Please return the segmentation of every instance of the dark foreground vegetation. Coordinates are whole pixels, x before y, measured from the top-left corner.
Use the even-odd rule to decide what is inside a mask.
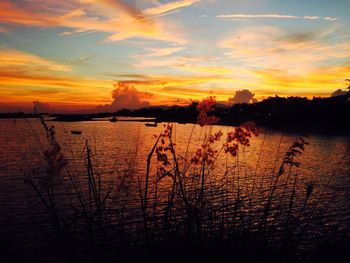
[[[260,149],[256,165],[251,174],[246,174],[241,157],[245,148],[249,147],[251,138],[260,134],[254,122],[245,123],[225,134],[220,131],[214,133],[210,127],[219,121],[213,97],[182,110],[191,110],[194,106],[196,112],[195,121],[202,126],[208,126],[203,140],[193,154],[188,149],[184,155],[179,155],[173,142],[172,124],[165,125],[163,131],[154,137],[154,144],[148,156],[144,175],[135,170],[135,159],[131,159],[121,176],[111,181],[97,170],[94,164],[94,154],[88,141],[85,146],[83,159],[85,166],[84,171],[74,169],[63,154],[54,128],[40,118],[47,140],[40,155],[45,169],[42,174],[26,173],[25,182],[36,196],[47,222],[43,248],[25,255],[11,240],[0,239],[0,261],[7,262],[131,262],[148,260],[154,262],[195,262],[207,260],[223,262],[341,262],[340,257],[348,255],[350,247],[349,237],[350,223],[322,217],[325,207],[322,203],[322,196],[327,194],[320,185],[311,180],[305,182],[296,169],[302,164],[302,155],[309,142],[303,137],[296,139],[285,153],[280,153],[270,160],[275,163],[273,170],[266,173],[260,172],[259,161],[264,152]],[[253,105],[240,105],[226,110],[235,112],[245,108],[263,107],[267,103],[287,105],[310,105],[316,103],[299,99],[287,99],[273,98],[264,103]],[[224,156],[227,160],[223,174],[215,174],[219,156]],[[341,172],[349,174],[348,170]]]

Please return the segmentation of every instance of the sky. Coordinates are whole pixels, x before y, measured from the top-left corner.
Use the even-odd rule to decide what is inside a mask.
[[[254,101],[277,95],[282,96],[328,96],[335,90],[347,87],[345,80],[350,78],[350,0],[144,0],[0,0],[0,111],[30,110],[34,102],[55,112],[68,112],[89,110],[106,111],[124,108],[136,108],[153,105],[180,105],[212,95],[219,101],[231,101],[237,91],[247,90],[255,94]]]

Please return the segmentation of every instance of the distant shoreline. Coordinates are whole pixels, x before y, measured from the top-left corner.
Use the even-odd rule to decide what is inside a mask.
[[[261,129],[265,129],[277,132],[277,131],[289,133],[308,134],[314,134],[328,136],[350,136],[350,129],[341,127],[317,126],[283,125],[267,125],[257,123]],[[187,122],[171,120],[158,120],[155,118],[145,118],[141,116],[139,117],[130,116],[130,118],[123,116],[126,119],[120,119],[116,122],[143,122],[145,123],[150,122],[165,123],[169,122],[181,124],[196,124],[196,122]],[[100,122],[102,121],[107,122],[111,122],[107,119],[99,118],[86,118],[84,117],[80,119],[75,118],[71,120],[65,119],[66,120],[61,119],[53,118],[46,121],[53,122],[71,122],[69,123],[78,122]],[[3,119],[10,119],[14,120],[19,119],[35,119],[39,116],[31,115],[22,116],[20,117],[6,117],[0,116],[0,120]],[[221,126],[229,126],[236,127],[240,125],[240,123],[226,122],[221,121],[214,125]]]
[[[350,114],[350,91],[345,95],[326,98],[315,98],[311,100],[305,98],[295,97],[283,98],[278,96],[269,98],[257,103],[249,104],[236,104],[231,106],[217,105],[210,114],[219,118],[217,125],[234,126],[238,126],[248,121],[252,121],[261,127],[266,127],[272,130],[280,130],[290,132],[298,132],[324,134],[350,134],[350,122],[348,121]],[[159,123],[166,122],[171,122],[183,124],[193,124],[197,122],[197,102],[194,102],[187,106],[155,107],[151,107],[134,110],[123,109],[113,113],[75,114],[46,114],[42,115],[52,117],[51,121],[73,122],[90,121],[95,121],[115,117],[121,121],[155,122]],[[37,118],[41,115],[22,113],[0,113],[0,119],[5,118],[15,119],[28,118]]]

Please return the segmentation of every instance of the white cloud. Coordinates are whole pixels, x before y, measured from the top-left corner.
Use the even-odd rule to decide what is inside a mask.
[[[146,50],[148,53],[137,55],[133,56],[137,58],[140,57],[161,57],[170,55],[181,51],[187,48],[185,47],[179,46],[179,47],[161,48],[147,48]]]
[[[275,14],[229,14],[227,15],[219,15],[216,17],[221,18],[279,18],[292,19],[296,19],[301,17],[291,15]]]
[[[134,83],[126,81],[120,81],[115,85],[116,89],[112,93],[113,100],[111,104],[107,104],[98,106],[97,109],[100,112],[112,112],[123,109],[136,109],[144,107],[150,106],[150,103],[145,99],[149,99],[152,95],[148,93],[139,91],[131,85]]]
[[[168,12],[173,10],[190,6],[197,2],[201,1],[199,0],[178,0],[180,1],[175,1],[163,4],[161,4],[157,6],[145,9],[144,12],[145,14],[150,15],[156,15]]]
[[[325,19],[323,20],[332,21],[337,21],[338,19],[334,17],[330,17],[328,16],[323,18]]]
[[[316,20],[321,18],[318,16],[305,16],[302,18],[310,20]]]
[[[313,16],[309,15],[305,16],[300,16],[281,14],[243,14],[237,13],[239,14],[227,14],[225,15],[223,14],[215,16],[218,18],[229,19],[256,19],[260,18],[277,19],[298,19],[313,20],[317,20],[322,19],[318,16]],[[338,20],[337,18],[328,16],[323,18],[325,20],[330,21],[334,21]]]

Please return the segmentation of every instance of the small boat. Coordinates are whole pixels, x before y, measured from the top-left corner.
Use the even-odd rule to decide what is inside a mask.
[[[145,123],[145,126],[150,127],[157,127],[158,126],[156,122],[154,123]]]
[[[71,134],[75,135],[79,135],[83,133],[79,130],[71,130]]]
[[[117,122],[118,121],[116,117],[114,117],[108,120],[111,122]]]

